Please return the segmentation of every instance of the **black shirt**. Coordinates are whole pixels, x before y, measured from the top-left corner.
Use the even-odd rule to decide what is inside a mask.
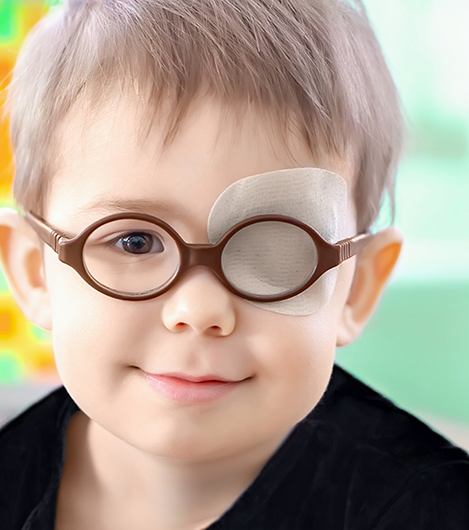
[[[329,387],[320,402],[310,414],[296,426],[251,485],[219,520],[210,526],[210,530],[469,530],[469,455],[463,450],[456,447],[411,415],[405,412],[340,368],[336,366]],[[78,408],[63,387],[58,389],[5,426],[0,432],[0,530],[53,530],[57,490],[63,465],[65,434],[69,420]]]

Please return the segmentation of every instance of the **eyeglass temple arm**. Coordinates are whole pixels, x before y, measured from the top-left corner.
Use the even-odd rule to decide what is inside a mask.
[[[58,253],[60,239],[64,237],[61,233],[57,232],[50,227],[40,218],[30,212],[25,212],[25,217],[28,222],[33,228],[42,240],[56,252]]]
[[[353,237],[345,239],[338,242],[335,245],[339,252],[339,263],[340,263],[359,253],[371,240],[374,236],[374,234],[368,233],[361,233]]]

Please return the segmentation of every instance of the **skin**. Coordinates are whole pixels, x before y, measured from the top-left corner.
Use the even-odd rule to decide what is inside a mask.
[[[333,297],[321,311],[309,316],[288,316],[258,308],[229,293],[210,272],[202,267],[193,268],[172,290],[153,300],[137,302],[115,300],[92,289],[72,269],[59,262],[55,253],[46,246],[42,262],[38,238],[20,216],[8,210],[0,213],[0,245],[3,264],[12,289],[26,315],[37,324],[52,331],[57,366],[63,383],[80,408],[68,427],[65,467],[58,498],[56,529],[125,529],[194,530],[204,528],[219,517],[253,480],[297,422],[315,406],[326,389],[332,371],[335,348],[354,340],[371,314],[399,254],[401,236],[391,228],[374,238],[358,261],[351,259],[341,265]],[[73,112],[58,130],[62,162],[54,179],[44,218],[67,234],[74,235],[93,222],[117,210],[102,205],[109,199],[121,202],[124,209],[151,213],[170,223],[187,242],[206,243],[207,217],[214,201],[227,186],[247,176],[294,167],[318,167],[300,138],[290,136],[290,152],[278,143],[274,130],[264,125],[254,111],[245,116],[240,130],[229,117],[222,122],[219,105],[206,99],[196,105],[173,144],[161,150],[162,131],[156,124],[143,144],[135,134],[142,110],[129,101],[124,105],[113,99],[91,122],[86,112]],[[231,392],[211,402],[199,404],[176,403],[151,388],[144,373],[180,373],[196,376],[212,374],[237,382]],[[342,160],[330,160],[320,165],[341,174],[352,189],[354,171]],[[349,235],[355,234],[353,206],[351,201],[346,215]]]

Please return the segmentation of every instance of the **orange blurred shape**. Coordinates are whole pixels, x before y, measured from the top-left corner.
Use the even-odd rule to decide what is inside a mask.
[[[12,337],[15,331],[14,318],[11,312],[7,310],[0,310],[0,339],[4,339]]]
[[[51,344],[43,344],[36,342],[35,344],[31,344],[27,350],[23,352],[21,363],[25,379],[46,384],[60,384],[60,377],[57,370]]]
[[[13,65],[13,60],[8,60],[6,56],[4,57],[0,57],[0,89],[3,90],[7,85],[9,81],[10,73],[12,69]]]
[[[8,129],[9,127],[5,119],[0,125],[0,186],[2,195],[9,191],[13,181],[14,171],[14,167],[12,161],[13,155],[9,138]]]
[[[0,192],[2,196],[9,192],[13,179],[14,170],[13,172],[12,157],[13,155],[9,138],[9,124],[7,119],[4,119],[0,114]],[[0,82],[6,81],[5,82],[0,84],[0,89],[4,89],[6,84],[7,79],[13,65],[4,59],[0,59]],[[0,94],[0,113],[3,109],[3,105],[5,100],[5,94],[4,92]]]
[[[56,367],[54,358],[51,346],[38,344],[33,347],[31,347],[24,357],[24,368],[26,377],[31,379],[48,381],[59,382],[60,380]]]

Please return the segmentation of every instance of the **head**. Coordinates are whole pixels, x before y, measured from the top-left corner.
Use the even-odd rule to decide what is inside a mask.
[[[370,228],[386,194],[393,198],[394,176],[402,145],[402,120],[396,90],[360,2],[305,0],[281,2],[199,0],[191,3],[126,0],[121,2],[75,1],[53,12],[34,32],[20,55],[10,90],[12,132],[17,170],[14,190],[19,206],[44,218],[52,226],[72,237],[105,215],[123,211],[140,211],[165,220],[189,243],[208,243],[207,224],[216,200],[245,177],[295,168],[320,168],[341,175],[349,194],[341,210],[340,240]],[[156,298],[138,301],[118,300],[97,291],[57,258],[20,214],[2,211],[0,241],[4,269],[20,306],[33,323],[51,329],[58,368],[64,383],[83,411],[107,432],[133,446],[155,454],[192,459],[220,457],[280,439],[320,400],[330,378],[335,348],[354,341],[372,313],[399,253],[401,237],[393,227],[378,233],[359,255],[338,265],[327,302],[312,312],[297,314],[249,302],[231,292],[204,266],[190,268],[173,287]],[[212,378],[231,382],[205,403],[183,400],[166,378]],[[160,376],[157,391],[150,373]]]

